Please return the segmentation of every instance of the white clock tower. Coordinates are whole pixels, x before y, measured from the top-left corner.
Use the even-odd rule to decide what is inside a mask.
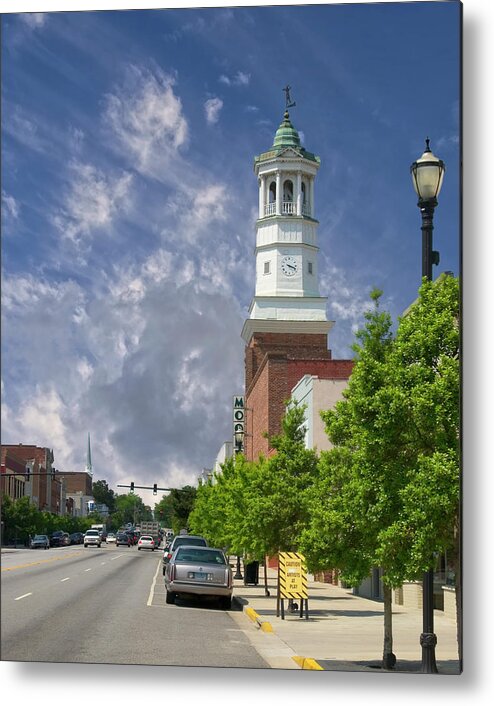
[[[314,182],[321,160],[302,146],[298,132],[293,126],[287,109],[283,121],[277,131],[271,148],[254,159],[254,170],[259,184],[259,215],[256,224],[256,273],[255,294],[250,307],[249,316],[244,325],[242,335],[247,345],[255,332],[327,334],[333,324],[327,320],[326,311],[327,297],[320,297],[318,283],[318,261],[317,230],[318,222],[315,217],[314,198]]]
[[[328,345],[328,334],[333,324],[326,316],[327,298],[320,296],[318,282],[318,266],[317,221],[315,217],[314,184],[320,165],[320,159],[302,147],[299,135],[290,120],[288,109],[292,106],[287,85],[286,110],[283,121],[276,132],[272,147],[254,159],[254,170],[259,184],[259,212],[256,224],[256,272],[255,293],[242,332],[245,343],[245,398],[244,453],[249,461],[275,453],[270,441],[281,432],[281,423],[294,387],[306,375],[328,380],[347,380],[351,372],[352,360],[333,360]]]

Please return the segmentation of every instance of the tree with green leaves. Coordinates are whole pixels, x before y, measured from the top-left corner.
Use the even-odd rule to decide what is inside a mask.
[[[434,282],[424,281],[419,292],[419,297],[400,320],[390,362],[391,379],[395,392],[395,406],[402,421],[401,448],[402,465],[407,467],[406,482],[400,491],[401,511],[383,533],[378,559],[389,565],[393,562],[396,568],[389,576],[394,583],[419,575],[434,566],[434,556],[446,552],[454,571],[457,607],[458,648],[461,660],[462,639],[460,538],[461,534],[460,457],[460,338],[459,323],[460,293],[458,277],[443,275]]]
[[[115,493],[108,485],[107,480],[99,480],[92,483],[92,494],[96,503],[101,504],[105,504],[108,508],[111,515],[115,510]]]
[[[390,316],[379,310],[380,291],[373,291],[374,309],[366,314],[366,325],[357,335],[355,365],[342,401],[322,415],[333,449],[322,455],[318,482],[311,494],[312,522],[302,538],[303,550],[313,568],[325,563],[340,569],[344,580],[355,586],[375,567],[382,567],[384,592],[384,667],[392,666],[395,660],[392,648],[391,589],[408,580],[416,580],[430,565],[433,554],[455,546],[459,532],[459,423],[458,331],[459,299],[457,279],[449,277],[421,286],[418,300],[400,320],[395,341],[392,336]]]
[[[335,448],[321,454],[318,480],[309,494],[311,506],[311,523],[302,535],[302,548],[311,569],[335,567],[341,571],[341,578],[351,585],[358,585],[377,564],[376,556],[379,532],[392,522],[399,507],[399,499],[396,494],[398,476],[393,438],[387,438],[382,422],[385,413],[393,415],[386,392],[389,373],[388,364],[393,342],[391,317],[380,309],[379,302],[382,292],[375,289],[371,294],[373,308],[365,313],[366,325],[356,333],[357,342],[353,345],[355,364],[342,400],[332,409],[321,414],[330,440]],[[386,667],[394,666],[395,660],[392,636],[391,592],[388,584],[384,584],[384,635],[383,662]]]
[[[154,511],[154,516],[156,520],[160,522],[163,527],[172,528],[172,518],[173,514],[172,499],[170,495],[164,495],[159,502],[155,504]]]
[[[317,474],[318,457],[315,450],[305,448],[305,406],[298,405],[294,402],[287,402],[285,415],[282,420],[282,429],[280,434],[270,439],[270,446],[277,452],[268,458],[260,458],[246,490],[247,496],[247,513],[243,524],[251,553],[257,556],[269,554],[273,555],[281,551],[298,551],[300,535],[308,520],[307,491],[311,486]]]
[[[193,508],[197,490],[194,486],[187,485],[180,488],[173,488],[170,493],[170,500],[172,512],[171,515],[171,521],[173,530],[176,534],[183,528],[187,529],[189,522],[189,516]]]

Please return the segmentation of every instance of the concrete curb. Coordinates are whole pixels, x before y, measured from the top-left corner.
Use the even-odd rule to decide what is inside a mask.
[[[252,621],[256,623],[259,628],[264,632],[268,632],[273,633],[273,629],[271,623],[262,619],[256,611],[249,607],[244,606],[243,611]]]
[[[270,633],[275,634],[271,623],[267,620],[263,620],[255,610],[247,605],[245,600],[234,596],[234,600],[251,621],[255,623],[260,630],[266,633]],[[292,656],[292,660],[303,670],[319,670],[324,671],[324,668],[315,660],[311,658],[300,656]]]
[[[324,668],[320,665],[314,659],[300,656],[295,656],[291,658],[299,665],[301,669],[308,670],[320,670],[324,671]]]

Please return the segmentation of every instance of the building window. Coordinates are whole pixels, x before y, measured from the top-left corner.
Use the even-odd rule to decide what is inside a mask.
[[[313,274],[313,264],[312,262],[308,262],[308,272],[309,274]]]
[[[270,261],[265,261],[264,264],[264,274],[270,274]]]

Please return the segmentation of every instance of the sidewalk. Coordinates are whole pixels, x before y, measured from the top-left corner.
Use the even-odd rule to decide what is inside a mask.
[[[352,590],[316,581],[309,574],[308,589],[309,618],[300,618],[300,612],[288,613],[288,600],[284,600],[285,618],[277,617],[277,599],[276,595],[277,573],[275,569],[268,569],[268,588],[270,596],[265,595],[263,567],[259,568],[259,585],[244,585],[243,580],[234,580],[234,602],[264,635],[266,640],[280,640],[289,651],[295,668],[340,671],[361,671],[383,673],[382,663],[383,643],[383,603],[353,595]],[[393,650],[397,660],[396,665],[392,672],[421,673],[422,649],[420,645],[420,635],[422,631],[422,610],[393,605]],[[439,674],[459,675],[460,671],[457,650],[456,621],[435,610],[434,615],[434,631],[437,637],[436,662]]]

